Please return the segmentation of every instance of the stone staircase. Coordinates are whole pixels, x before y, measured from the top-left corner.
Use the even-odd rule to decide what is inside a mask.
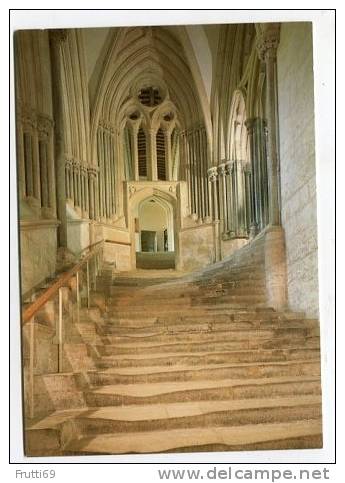
[[[93,309],[82,309],[77,331],[88,352],[88,363],[84,370],[51,376],[77,387],[78,396],[71,402],[55,403],[55,410],[27,423],[26,454],[83,455],[170,452],[313,448],[322,447],[319,334],[318,321],[304,318],[303,314],[267,308],[261,261],[249,252],[246,260],[245,253],[238,264],[219,264],[196,274],[179,277],[163,270],[160,275],[135,272],[117,276],[112,280],[106,267],[99,280],[98,292],[93,294]]]

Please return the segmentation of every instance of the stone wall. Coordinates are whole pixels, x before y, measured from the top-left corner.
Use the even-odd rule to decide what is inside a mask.
[[[179,251],[177,261],[177,269],[185,271],[192,271],[207,266],[215,261],[214,246],[214,228],[212,224],[204,225],[197,227],[188,228],[180,230],[179,239]]]
[[[277,57],[280,146],[282,221],[286,238],[288,302],[291,309],[305,311],[309,317],[318,316],[318,279],[316,197],[314,132],[313,62],[312,43],[312,23],[283,23],[281,29],[281,37]]]
[[[21,280],[22,294],[24,295],[33,288],[55,273],[56,265],[57,237],[56,235],[57,223],[48,221],[26,222],[21,222],[20,239],[20,252],[21,274]]]

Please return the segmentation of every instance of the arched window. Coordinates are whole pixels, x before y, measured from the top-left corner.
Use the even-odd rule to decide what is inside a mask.
[[[166,180],[166,169],[165,148],[165,142],[164,133],[163,131],[160,127],[157,132],[156,138],[157,156],[157,170],[158,180]]]
[[[138,163],[139,177],[146,178],[147,176],[147,169],[146,148],[146,136],[144,131],[141,127],[138,132]]]

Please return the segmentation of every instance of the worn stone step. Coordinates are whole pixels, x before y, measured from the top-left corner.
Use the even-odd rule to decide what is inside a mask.
[[[139,342],[142,343],[170,343],[182,341],[183,342],[196,342],[224,340],[233,340],[228,333],[243,330],[254,331],[256,328],[256,333],[260,333],[262,326],[251,323],[237,322],[239,323],[228,323],[217,325],[201,325],[200,327],[193,324],[189,332],[187,327],[182,327],[182,331],[178,330],[171,326],[165,327],[158,327],[153,325],[141,332],[126,331],[123,326],[117,335],[116,331],[112,334],[111,332],[114,327],[110,326],[109,334],[102,336],[102,342],[109,345],[120,343],[130,344]],[[309,337],[319,337],[319,329],[292,325],[287,327],[286,324],[270,324],[262,328],[270,332],[276,337],[292,336],[308,338]],[[108,326],[105,326],[103,333],[107,333]]]
[[[320,382],[318,376],[281,376],[276,378],[242,379],[200,380],[184,382],[166,382],[139,384],[122,384],[103,386],[93,390],[85,392],[85,399],[88,406],[112,406],[138,404],[149,404],[173,402],[253,398],[287,396],[307,394],[320,394]]]
[[[189,428],[142,432],[124,433],[115,433],[83,438],[71,442],[65,449],[65,453],[77,455],[88,454],[117,454],[140,453],[157,453],[175,451],[179,452],[184,451],[221,450],[228,451],[262,449],[299,448],[322,447],[322,428],[321,421],[317,419],[290,422],[224,427],[223,426],[203,428]]]
[[[206,297],[207,296],[197,297],[182,297],[178,300],[171,298],[162,299],[158,297],[156,298],[137,298],[133,297],[123,298],[112,298],[107,301],[107,305],[110,310],[117,307],[124,307],[129,306],[147,310],[148,309],[165,308],[178,310],[180,306],[188,307],[191,305],[197,305],[204,304],[208,305],[221,304],[227,304],[235,307],[239,307],[244,305],[250,305],[263,304],[267,298],[263,295],[257,295],[253,294],[247,295],[233,295],[229,294],[223,295],[216,294]]]
[[[113,368],[89,372],[88,377],[90,383],[97,386],[101,385],[130,384],[150,382],[186,381],[193,380],[214,379],[271,377],[293,375],[320,375],[320,362],[318,358],[314,360],[300,361],[254,363],[245,363],[231,364],[225,363],[193,366],[188,365],[174,366],[157,366]]]
[[[281,337],[273,336],[273,338],[264,333],[252,336],[250,330],[248,335],[238,330],[239,334],[226,336],[223,340],[189,341],[185,343],[180,341],[168,343],[147,343],[143,342],[115,344],[116,345],[101,345],[96,347],[102,355],[131,354],[150,354],[175,351],[173,352],[188,352],[192,353],[197,352],[226,351],[248,349],[260,349],[293,348],[298,345],[310,348],[310,347],[319,348],[319,338],[309,338],[305,337],[301,338],[301,334],[290,334],[289,336]]]
[[[223,326],[217,327],[221,324],[207,325],[200,325],[205,329],[198,332],[191,331],[189,334],[185,329],[182,333],[173,326],[161,327],[158,323],[153,325],[151,320],[151,325],[148,325],[149,328],[156,327],[156,336],[148,335],[144,341],[143,336],[137,336],[136,333],[129,333],[127,337],[118,336],[118,341],[123,346],[134,347],[134,344],[138,342],[137,347],[145,347],[151,345],[155,345],[184,342],[227,341],[241,340],[270,339],[282,337],[301,337],[306,339],[309,337],[316,337],[319,335],[317,329],[313,328],[289,325],[277,327],[274,324],[269,327],[254,326],[244,327],[233,324],[227,324],[224,329]],[[120,322],[119,325],[111,324],[104,326],[104,330],[116,327],[121,327]],[[196,324],[192,324],[190,328],[193,329]],[[184,326],[183,329],[189,328]],[[159,331],[160,327],[163,330]],[[152,332],[147,333],[152,335]]]
[[[170,339],[177,340],[185,336],[186,340],[196,338],[199,333],[201,338],[207,338],[207,333],[211,336],[215,335],[221,332],[225,335],[228,331],[235,330],[259,330],[263,329],[279,331],[294,331],[294,329],[300,330],[305,337],[310,336],[319,337],[319,326],[302,321],[281,322],[267,321],[232,321],[226,317],[220,316],[218,317],[186,318],[167,319],[160,317],[156,317],[149,319],[145,319],[143,323],[138,319],[120,319],[112,318],[107,320],[100,330],[102,334],[108,336],[108,341],[115,340],[111,337],[122,337],[134,341],[135,336],[139,341],[146,337],[154,339],[156,336],[158,341],[164,340],[170,337]]]
[[[164,311],[160,309],[141,310],[136,307],[128,308],[114,308],[106,313],[107,320],[123,318],[136,319],[151,317],[159,317],[163,320],[183,323],[187,320],[196,320],[199,318],[208,318],[217,321],[220,316],[225,320],[231,321],[242,320],[246,321],[250,320],[265,321],[276,320],[274,321],[304,320],[304,314],[300,313],[284,312],[277,312],[272,309],[268,308],[253,307],[249,308],[245,306],[241,307],[234,307],[230,305],[222,304],[220,306],[210,305],[205,305],[201,307],[196,306],[175,308],[171,307]]]
[[[105,356],[101,357],[97,363],[99,368],[116,367],[150,366],[161,365],[194,365],[239,362],[268,362],[294,360],[307,360],[319,358],[319,348],[297,348],[281,349],[240,350],[231,351],[192,353],[180,353],[176,352],[148,354],[134,354]]]
[[[317,419],[321,417],[321,396],[299,396],[271,399],[254,399],[176,403],[114,407],[109,406],[82,413],[76,416],[74,423],[74,429],[79,436],[92,436],[109,433],[167,430],[180,428],[230,426],[293,421],[307,419]]]

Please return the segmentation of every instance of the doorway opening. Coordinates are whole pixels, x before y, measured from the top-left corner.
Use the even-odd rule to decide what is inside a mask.
[[[156,196],[152,196],[145,200],[139,205],[138,214],[138,218],[135,223],[136,229],[136,261],[137,268],[145,268],[160,269],[175,268],[174,233],[173,209],[171,205],[166,201]]]

